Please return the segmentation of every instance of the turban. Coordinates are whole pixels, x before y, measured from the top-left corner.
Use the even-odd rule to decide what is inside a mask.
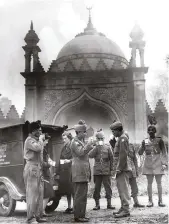
[[[30,131],[31,133],[36,130],[42,127],[41,126],[41,125],[39,121],[35,121],[37,122],[31,122],[30,125]]]
[[[87,130],[87,126],[85,122],[86,121],[80,120],[77,125],[74,126],[75,131],[80,132],[78,131],[82,131],[83,132]]]
[[[104,138],[104,133],[101,128],[100,130],[98,130],[96,134],[96,138]]]
[[[113,130],[115,130],[119,128],[119,127],[123,127],[122,123],[119,121],[117,121],[115,122],[110,125],[110,129]]]

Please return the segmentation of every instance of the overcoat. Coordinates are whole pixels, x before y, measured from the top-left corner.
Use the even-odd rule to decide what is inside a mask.
[[[89,181],[91,177],[91,172],[90,168],[88,152],[92,149],[93,146],[86,144],[82,142],[76,137],[72,140],[71,144],[72,162],[72,182],[89,182]]]

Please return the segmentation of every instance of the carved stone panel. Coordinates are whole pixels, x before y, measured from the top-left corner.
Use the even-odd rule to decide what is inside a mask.
[[[127,115],[127,87],[113,87],[109,88],[89,88],[89,93],[95,98],[103,101],[108,103],[108,104],[114,108],[115,104],[114,106],[115,103],[117,107],[122,110],[125,115]]]
[[[46,90],[44,94],[43,101],[44,99],[44,117],[42,118],[43,122],[49,122],[49,124],[52,120],[54,115],[61,106],[70,101],[74,99],[80,95],[82,91],[81,89],[63,89],[59,90]]]

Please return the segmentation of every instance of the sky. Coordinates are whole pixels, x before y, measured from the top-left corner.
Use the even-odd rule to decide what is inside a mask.
[[[92,20],[95,27],[98,31],[103,33],[109,38],[117,43],[120,47],[129,61],[131,50],[129,44],[130,39],[129,34],[136,22],[138,23],[144,32],[144,40],[146,41],[145,54],[145,64],[149,67],[149,71],[146,77],[146,88],[149,89],[159,83],[157,78],[153,75],[166,70],[165,59],[166,55],[169,54],[169,27],[168,29],[169,19],[168,14],[169,4],[169,0],[92,0],[0,0],[0,77],[0,93],[4,96],[8,97],[16,107],[21,115],[25,104],[24,85],[25,80],[20,74],[24,69],[24,52],[22,48],[25,45],[24,38],[30,27],[31,20],[33,20],[34,28],[40,39],[39,45],[42,51],[39,55],[42,64],[46,70],[50,67],[51,61],[56,59],[59,52],[64,45],[69,41],[74,38],[76,34],[82,32],[88,21],[88,11],[85,7],[92,6]]]

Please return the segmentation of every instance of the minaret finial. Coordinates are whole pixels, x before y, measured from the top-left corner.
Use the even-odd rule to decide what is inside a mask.
[[[33,21],[31,20],[30,30],[33,30]]]
[[[87,7],[87,9],[89,12],[89,18],[86,30],[93,30],[94,28],[92,23],[91,14],[92,7]]]
[[[87,9],[89,12],[89,20],[91,20],[91,13],[92,7],[87,7]]]

